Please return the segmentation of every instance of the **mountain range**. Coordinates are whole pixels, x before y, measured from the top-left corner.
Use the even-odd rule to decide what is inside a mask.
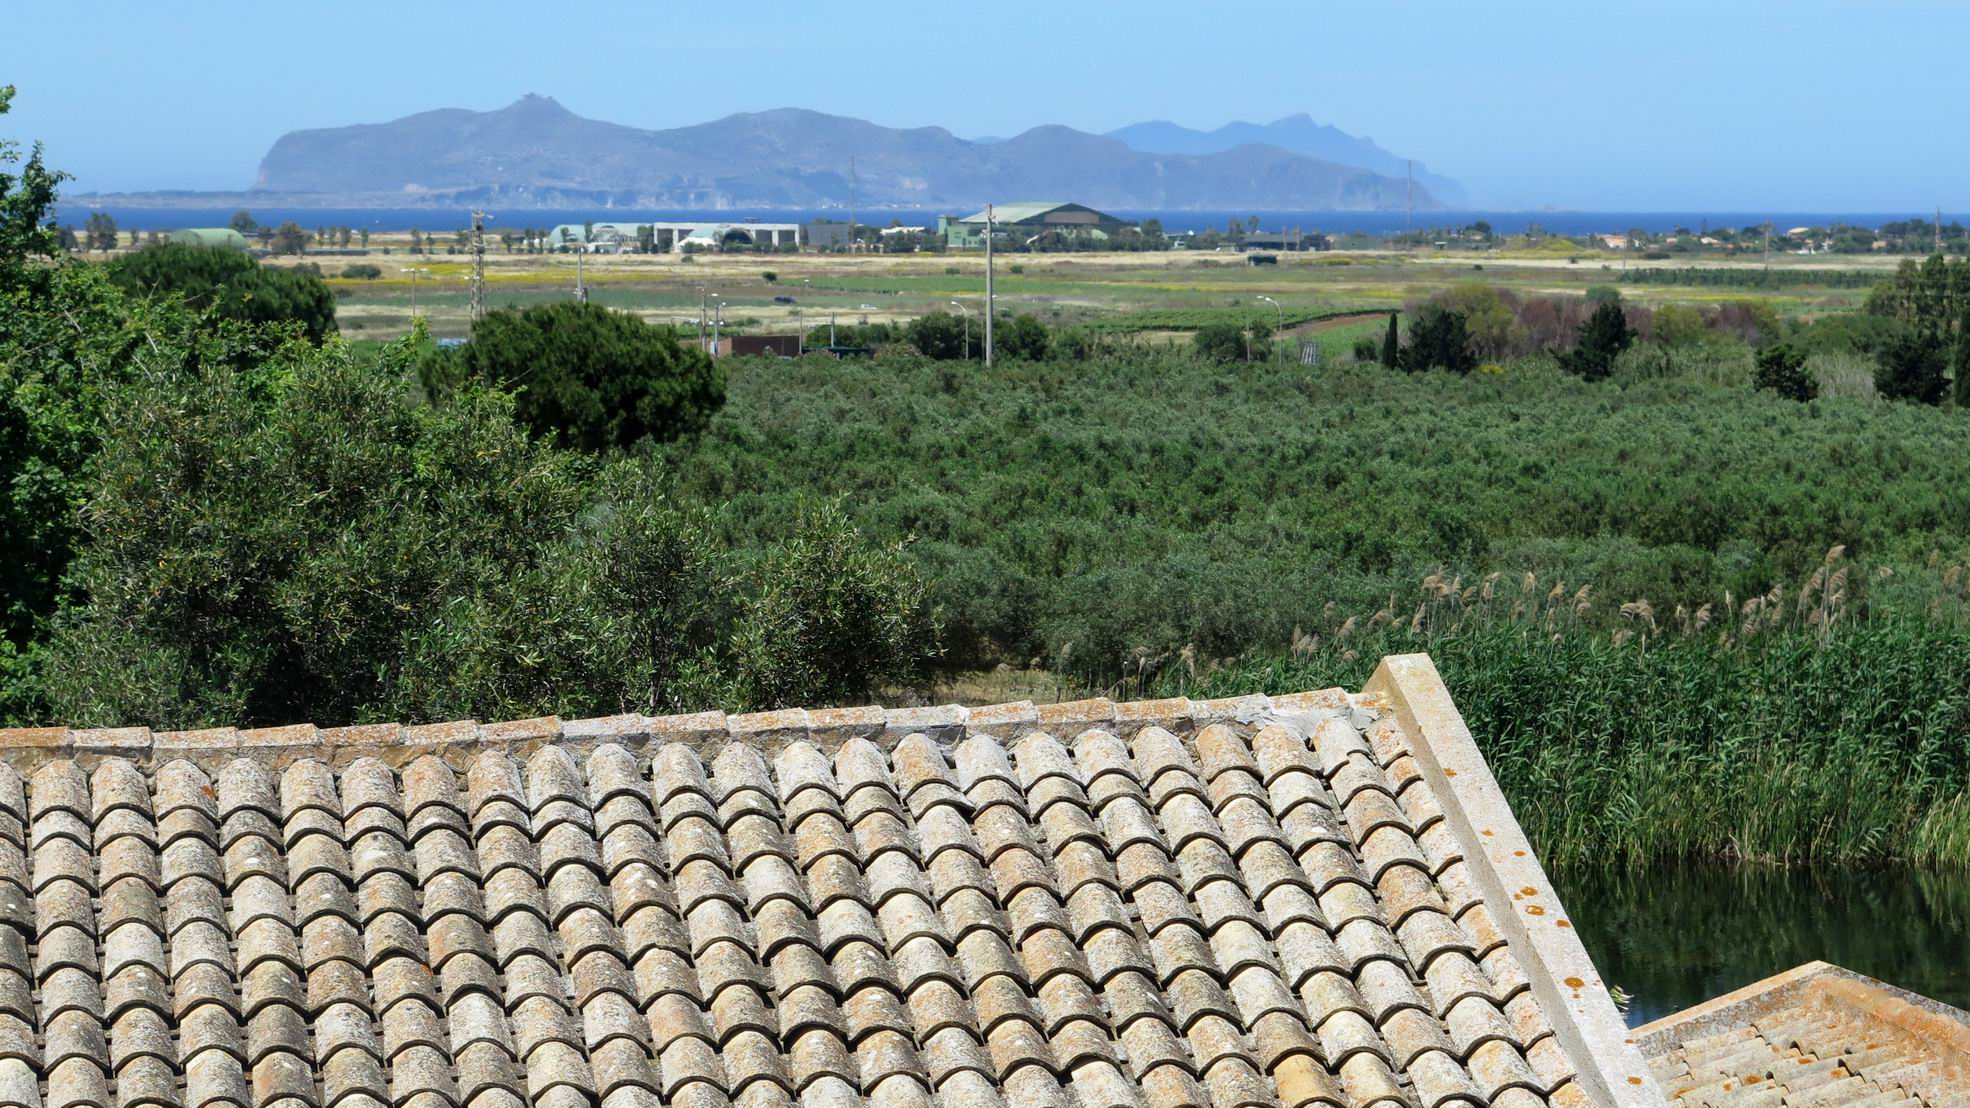
[[[1178,154],[1211,154],[1250,144],[1269,145],[1313,158],[1356,167],[1399,179],[1413,172],[1414,180],[1445,205],[1461,207],[1469,203],[1461,185],[1453,179],[1429,172],[1421,161],[1411,161],[1389,152],[1367,137],[1358,137],[1299,113],[1262,125],[1239,120],[1207,132],[1160,120],[1135,124],[1105,133],[1139,151]]]
[[[966,209],[994,200],[1069,199],[1099,207],[1141,210],[1282,210],[1435,208],[1460,192],[1446,179],[1404,181],[1398,159],[1371,143],[1297,115],[1266,126],[1236,124],[1208,133],[1152,122],[1102,136],[1051,124],[996,142],[961,139],[942,127],[896,129],[853,118],[797,109],[735,114],[712,122],[665,130],[647,130],[581,117],[548,96],[529,95],[497,111],[441,109],[382,123],[296,131],[281,136],[263,158],[253,192],[299,202],[407,205],[494,202],[514,207],[611,206],[642,208],[840,208],[881,208]]]

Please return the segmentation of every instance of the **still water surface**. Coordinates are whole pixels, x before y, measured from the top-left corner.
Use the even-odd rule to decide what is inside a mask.
[[[1963,1009],[1970,1003],[1970,875],[1863,863],[1790,867],[1684,864],[1632,869],[1574,869],[1551,874],[1568,912],[1605,980],[1634,995],[1628,1021],[1633,1027],[1809,961],[1826,960]]]

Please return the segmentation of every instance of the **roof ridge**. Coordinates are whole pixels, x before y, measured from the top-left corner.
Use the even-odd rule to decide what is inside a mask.
[[[468,719],[423,724],[377,723],[322,728],[311,723],[252,728],[224,727],[164,731],[146,726],[98,728],[42,727],[0,728],[0,761],[26,756],[36,760],[99,756],[162,760],[219,756],[300,756],[310,749],[333,761],[365,755],[401,755],[405,762],[426,753],[525,748],[555,743],[640,745],[681,741],[709,754],[736,740],[775,750],[800,740],[832,747],[859,737],[889,748],[917,733],[948,744],[967,732],[1112,725],[1129,728],[1154,725],[1185,729],[1220,721],[1252,721],[1264,717],[1360,707],[1361,695],[1334,688],[1272,696],[1260,694],[1198,700],[1183,697],[1130,701],[1101,697],[1045,704],[1025,700],[978,706],[956,704],[889,708],[874,705],[815,709],[794,708],[731,714],[719,711],[653,716],[631,713],[567,720],[555,715],[486,723]]]

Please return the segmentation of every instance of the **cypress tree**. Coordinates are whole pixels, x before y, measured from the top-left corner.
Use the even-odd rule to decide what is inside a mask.
[[[1381,362],[1383,366],[1393,369],[1398,367],[1400,351],[1398,329],[1397,313],[1391,312],[1389,316],[1388,325],[1381,352]]]
[[[1970,318],[1960,324],[1953,357],[1954,393],[1956,406],[1960,409],[1970,408]]]

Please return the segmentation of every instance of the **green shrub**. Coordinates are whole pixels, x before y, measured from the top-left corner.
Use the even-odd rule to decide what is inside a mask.
[[[334,297],[318,271],[266,267],[241,251],[164,242],[129,253],[108,264],[111,280],[128,293],[151,296],[179,295],[192,307],[211,312],[220,318],[252,323],[297,322],[315,342],[336,331]]]
[[[1023,313],[1011,319],[1001,321],[995,336],[996,354],[1004,357],[1026,361],[1041,361],[1047,357],[1051,340],[1047,328],[1034,316]]]
[[[414,403],[405,343],[371,364],[344,347],[301,352],[246,371],[158,355],[142,359],[138,381],[114,395],[74,576],[86,601],[59,619],[44,672],[51,713],[66,721],[163,726],[481,718],[819,703],[866,698],[879,686],[910,679],[938,647],[921,580],[893,546],[872,546],[826,511],[757,552],[718,545],[716,518],[678,505],[648,462],[623,457],[607,466],[526,435],[504,394],[468,386],[435,408]]]
[[[1839,353],[1877,356],[1890,342],[1911,332],[1910,326],[1896,319],[1857,312],[1841,312],[1824,315],[1798,330],[1791,340],[1807,356],[1822,353]]]
[[[1193,336],[1193,347],[1199,356],[1209,362],[1226,363],[1242,360],[1245,356],[1245,342],[1242,330],[1231,323],[1212,323],[1198,329]]]
[[[1472,351],[1464,314],[1433,305],[1422,309],[1409,329],[1407,342],[1402,348],[1399,356],[1400,368],[1412,373],[1441,368],[1460,374],[1467,374],[1477,367],[1478,359]]]
[[[1339,359],[1314,377],[1292,362],[1239,363],[1235,373],[1186,349],[1128,348],[1087,361],[1005,362],[987,388],[944,364],[906,354],[869,365],[814,358],[769,374],[735,374],[730,403],[695,444],[668,449],[685,501],[730,504],[741,547],[767,546],[799,518],[795,504],[838,498],[863,534],[880,543],[915,536],[909,549],[946,613],[951,662],[972,667],[1041,658],[1075,677],[1106,685],[1137,658],[1225,658],[1291,642],[1294,627],[1327,626],[1326,605],[1363,620],[1431,573],[1473,585],[1486,573],[1531,571],[1593,589],[1588,622],[1605,632],[1623,601],[1645,597],[1664,611],[1744,599],[1805,578],[1831,544],[1846,542],[1895,574],[1868,588],[1870,606],[1920,614],[1932,597],[1883,591],[1924,579],[1930,551],[1960,563],[1970,552],[1970,456],[1958,449],[1962,415],[1911,406],[1799,405],[1751,388],[1752,354],[1737,344],[1709,341],[1675,351],[1643,343],[1622,358],[1667,357],[1665,375],[1600,389],[1559,371],[1551,358],[1516,360],[1502,376],[1403,375]]]
[[[1818,394],[1817,380],[1804,369],[1805,359],[1797,350],[1786,344],[1780,343],[1768,346],[1757,353],[1754,380],[1755,388],[1770,390],[1789,400],[1805,402],[1815,399]]]
[[[749,575],[732,640],[734,687],[729,699],[748,704],[845,704],[868,700],[884,685],[915,679],[935,653],[939,636],[938,615],[926,597],[926,584],[899,544],[881,548],[866,543],[839,509],[833,507],[801,517],[788,538],[774,545]]]
[[[1877,358],[1876,389],[1883,398],[1932,405],[1940,404],[1947,388],[1945,351],[1940,341],[1931,334],[1911,331],[1894,336],[1882,348]]]
[[[1700,341],[1708,334],[1709,323],[1705,313],[1698,307],[1685,304],[1667,304],[1655,309],[1652,321],[1652,339],[1665,346],[1684,346]]]
[[[590,451],[629,447],[647,438],[659,443],[697,432],[724,401],[725,369],[699,348],[683,346],[674,327],[647,325],[635,316],[590,303],[562,302],[524,309],[494,311],[474,325],[471,340],[447,355],[428,360],[421,369],[424,386],[440,399],[465,382],[478,381],[515,393],[515,414],[525,426],[559,444]]]
[[[372,263],[354,263],[345,266],[341,273],[342,278],[354,279],[373,280],[382,277],[382,268]]]
[[[964,319],[951,313],[936,311],[914,319],[905,327],[905,332],[912,345],[925,356],[940,360],[958,359],[967,356],[967,325]]]

